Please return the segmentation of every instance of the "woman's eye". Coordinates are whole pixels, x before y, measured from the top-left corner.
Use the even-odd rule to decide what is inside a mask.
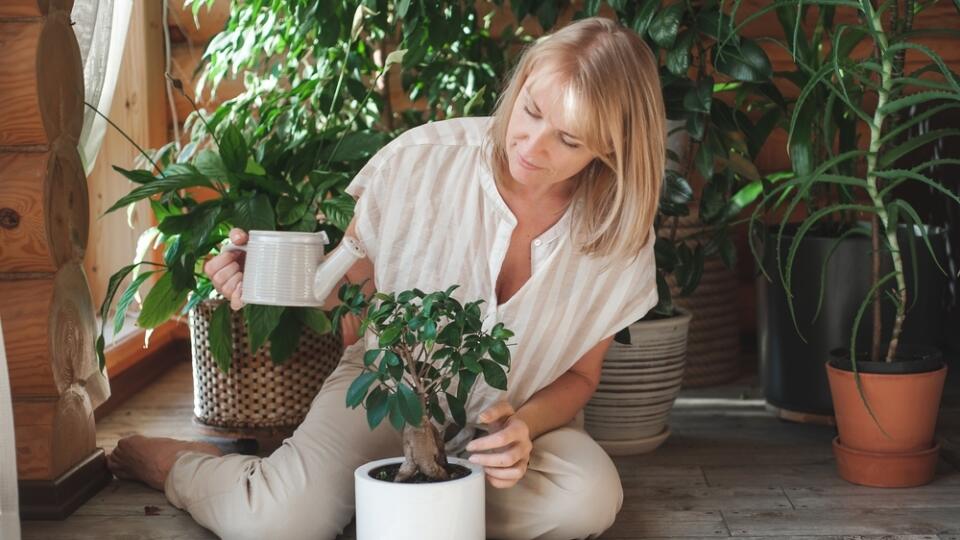
[[[539,118],[539,115],[535,114],[526,106],[524,106],[524,111],[529,115],[532,117],[537,118]]]
[[[573,149],[576,149],[580,147],[580,145],[578,144],[568,142],[565,140],[561,139],[562,142],[567,146]]]

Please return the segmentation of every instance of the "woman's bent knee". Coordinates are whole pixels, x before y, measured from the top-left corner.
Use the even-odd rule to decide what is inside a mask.
[[[599,470],[583,470],[583,475],[580,479],[581,487],[578,491],[570,493],[564,504],[558,504],[554,517],[557,527],[556,534],[549,537],[566,539],[595,538],[611,527],[614,523],[623,503],[623,492],[621,483],[615,467],[610,463],[609,468],[603,467]]]

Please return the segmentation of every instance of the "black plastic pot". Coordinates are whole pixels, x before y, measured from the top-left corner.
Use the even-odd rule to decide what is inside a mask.
[[[833,408],[828,383],[823,365],[835,348],[848,348],[856,312],[871,287],[871,241],[863,236],[848,237],[837,246],[826,265],[822,305],[818,315],[814,320],[821,283],[821,269],[835,239],[808,234],[801,243],[793,267],[792,286],[797,325],[792,320],[777,266],[775,243],[777,229],[769,229],[763,263],[773,282],[759,274],[757,281],[758,352],[766,399],[770,405],[787,411],[820,415],[833,415]],[[909,309],[900,343],[942,346],[945,336],[945,306],[947,277],[938,269],[919,236],[914,237],[918,266],[919,287],[914,287],[909,243],[912,230],[902,225],[898,234],[904,259]],[[872,333],[872,307],[862,317],[857,343],[858,350],[868,350]],[[929,235],[940,263],[945,264],[945,232],[934,228]],[[883,341],[888,340],[894,317],[893,305],[885,300],[883,312]],[[784,265],[792,237],[784,232],[781,249]],[[893,268],[889,255],[882,256],[881,276]]]

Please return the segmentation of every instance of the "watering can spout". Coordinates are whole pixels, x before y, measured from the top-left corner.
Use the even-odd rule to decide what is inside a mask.
[[[359,241],[351,236],[344,236],[339,246],[329,254],[316,270],[313,291],[315,299],[322,303],[356,261],[365,257],[366,253]]]

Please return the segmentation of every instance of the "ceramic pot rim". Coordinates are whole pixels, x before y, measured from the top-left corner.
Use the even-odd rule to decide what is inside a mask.
[[[370,482],[391,489],[421,489],[428,488],[439,489],[440,487],[453,486],[459,484],[474,481],[479,474],[482,482],[484,476],[482,467],[465,459],[448,456],[448,463],[463,466],[470,470],[471,474],[458,479],[438,482],[414,483],[404,483],[388,482],[371,477],[369,473],[374,469],[381,466],[404,462],[404,458],[397,456],[368,462],[355,469],[354,475],[356,482]]]

